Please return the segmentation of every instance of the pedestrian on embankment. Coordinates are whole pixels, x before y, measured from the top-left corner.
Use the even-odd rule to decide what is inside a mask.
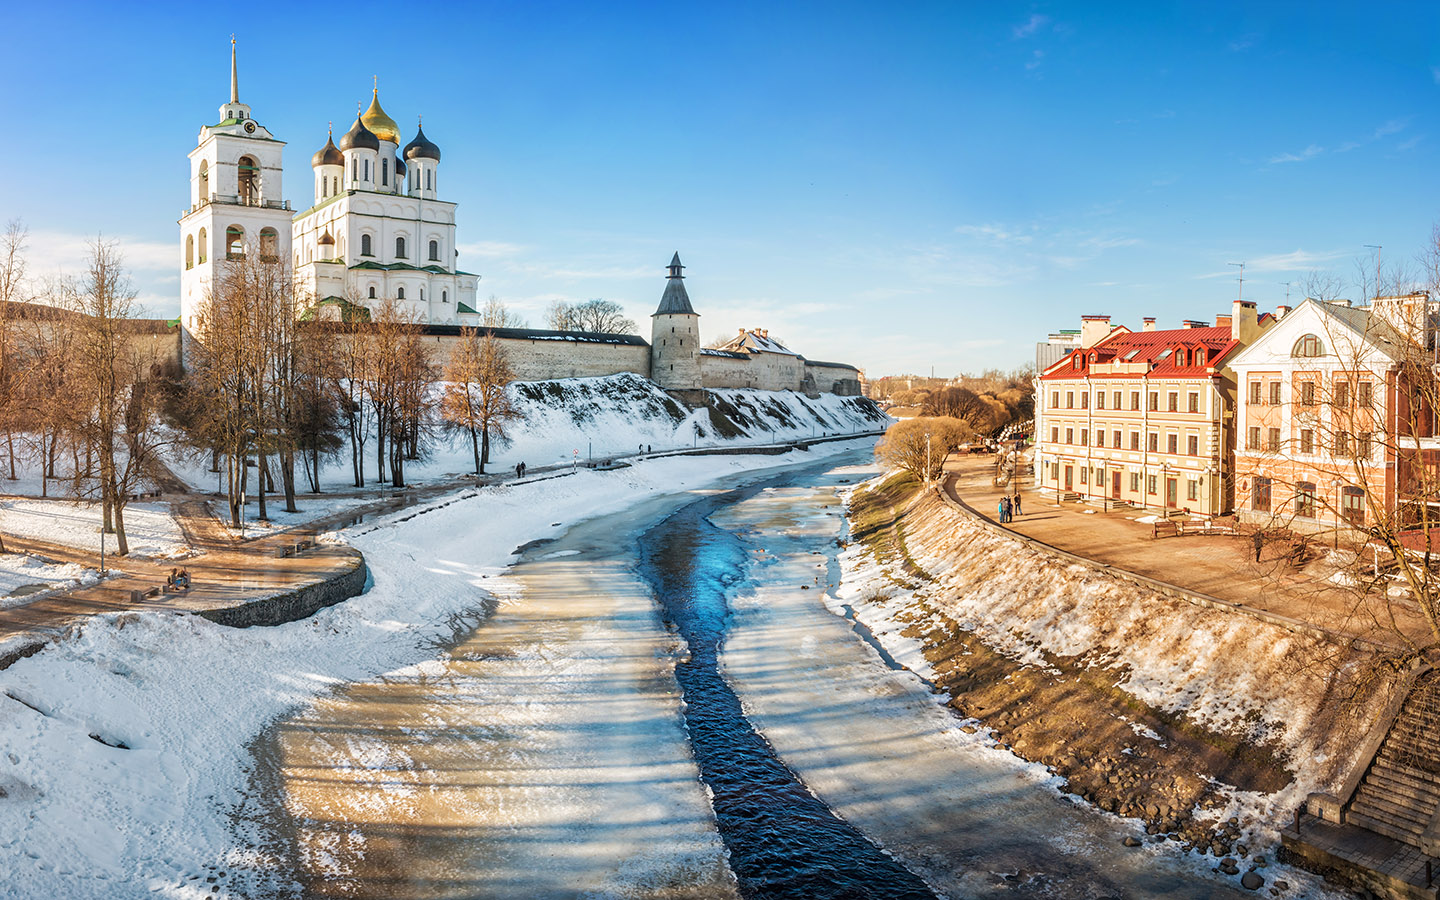
[[[1008,496],[1002,496],[999,501],[998,506],[998,510],[999,522],[1003,524],[1009,522],[1009,500]]]
[[[1261,556],[1265,540],[1263,531],[1257,528],[1252,535],[1252,542],[1255,554],[1255,562],[1258,563],[1261,561]]]
[[[1013,496],[1012,507],[1012,518],[1022,514],[1021,505],[1021,496],[1018,492]]]

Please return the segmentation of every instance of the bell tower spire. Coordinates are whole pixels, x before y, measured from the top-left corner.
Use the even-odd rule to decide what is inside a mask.
[[[220,106],[220,120],[222,124],[226,122],[241,123],[252,119],[250,107],[239,100],[238,87],[238,72],[236,38],[232,33],[231,40],[230,94],[228,102]]]
[[[231,41],[232,46],[231,63],[231,76],[230,99],[230,104],[239,104],[238,89],[238,75],[236,55],[236,41],[235,36],[232,32]]]

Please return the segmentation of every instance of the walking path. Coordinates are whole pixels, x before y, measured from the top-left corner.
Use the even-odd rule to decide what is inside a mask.
[[[325,499],[374,497],[373,501],[294,526],[240,539],[212,513],[211,504],[216,495],[196,492],[169,471],[156,476],[185,537],[198,554],[182,560],[154,560],[131,557],[107,557],[107,571],[118,572],[95,586],[44,595],[29,603],[0,609],[0,668],[35,651],[81,618],[98,613],[141,610],[201,612],[234,607],[249,601],[281,594],[353,571],[360,552],[342,543],[321,543],[292,556],[282,557],[283,550],[331,531],[432,500],[444,494],[468,488],[520,483],[568,474],[577,466],[571,462],[531,468],[521,480],[512,473],[458,476],[377,495],[376,491],[351,490],[317,495]],[[5,535],[5,549],[99,569],[98,554],[73,547]],[[814,444],[867,436],[855,434],[763,445],[718,447],[608,456],[608,460],[742,452],[775,452]],[[161,592],[135,601],[133,592],[161,589],[173,568],[186,568],[193,586],[182,592]]]
[[[994,485],[994,457],[953,456],[946,462],[942,489],[950,499],[967,507],[993,524],[1086,559],[1243,608],[1308,623],[1331,632],[1386,642],[1385,635],[1378,635],[1366,603],[1376,603],[1376,594],[1364,596],[1328,581],[1335,569],[1321,560],[1297,570],[1287,562],[1288,544],[1270,544],[1264,548],[1257,564],[1250,535],[1189,535],[1154,539],[1152,525],[1135,520],[1154,515],[1155,511],[1124,507],[1108,510],[1076,501],[1059,502],[1054,496],[1034,491],[1032,477],[1019,479],[1022,515],[1000,526],[997,507],[1001,496],[1016,489]],[[1419,637],[1426,632],[1422,617],[1405,603],[1391,603],[1402,628]]]

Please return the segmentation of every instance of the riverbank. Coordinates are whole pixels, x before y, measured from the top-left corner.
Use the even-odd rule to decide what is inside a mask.
[[[1311,879],[1291,869],[1277,878],[1273,863],[1279,825],[1310,791],[1325,788],[1349,771],[1355,734],[1384,702],[1388,684],[1381,679],[1347,681],[1348,674],[1363,671],[1364,655],[1309,634],[1217,609],[1197,606],[1064,560],[982,527],[902,477],[870,481],[847,498],[854,539],[842,558],[846,582],[839,594],[903,662],[935,683],[972,732],[1053,773],[1064,792],[1135,822],[1144,840],[1169,845],[1199,866],[1241,874],[1251,870],[1274,888],[1282,880],[1293,890]]]
[[[502,605],[515,589],[502,577],[523,544],[556,536],[563,525],[621,512],[649,499],[711,488],[720,481],[821,458],[822,450],[781,456],[654,459],[612,472],[582,471],[571,477],[479,492],[462,501],[447,500],[367,522],[352,539],[370,564],[374,584],[367,593],[299,622],[271,628],[227,629],[193,615],[153,612],[100,615],[75,627],[67,637],[0,672],[0,849],[12,862],[0,875],[0,893],[19,896],[191,897],[209,893],[222,897],[291,896],[303,892],[303,880],[285,869],[286,850],[266,841],[252,788],[252,743],[270,722],[345,683],[370,680],[427,661],[492,599]],[[846,452],[844,443],[827,445],[823,453]]]

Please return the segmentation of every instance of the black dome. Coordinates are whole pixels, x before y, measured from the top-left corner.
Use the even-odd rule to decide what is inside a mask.
[[[416,137],[404,147],[403,154],[408,161],[418,158],[427,158],[438,162],[441,157],[440,149],[424,135],[423,128],[418,128]]]
[[[379,140],[375,134],[368,130],[358,117],[353,127],[343,136],[339,146],[340,150],[364,149],[379,150]]]
[[[395,175],[400,176],[407,174],[407,166],[401,157],[397,155],[394,160]]]
[[[342,153],[335,145],[332,136],[327,139],[327,144],[312,157],[312,167],[318,167],[326,165],[344,166],[344,159]]]

